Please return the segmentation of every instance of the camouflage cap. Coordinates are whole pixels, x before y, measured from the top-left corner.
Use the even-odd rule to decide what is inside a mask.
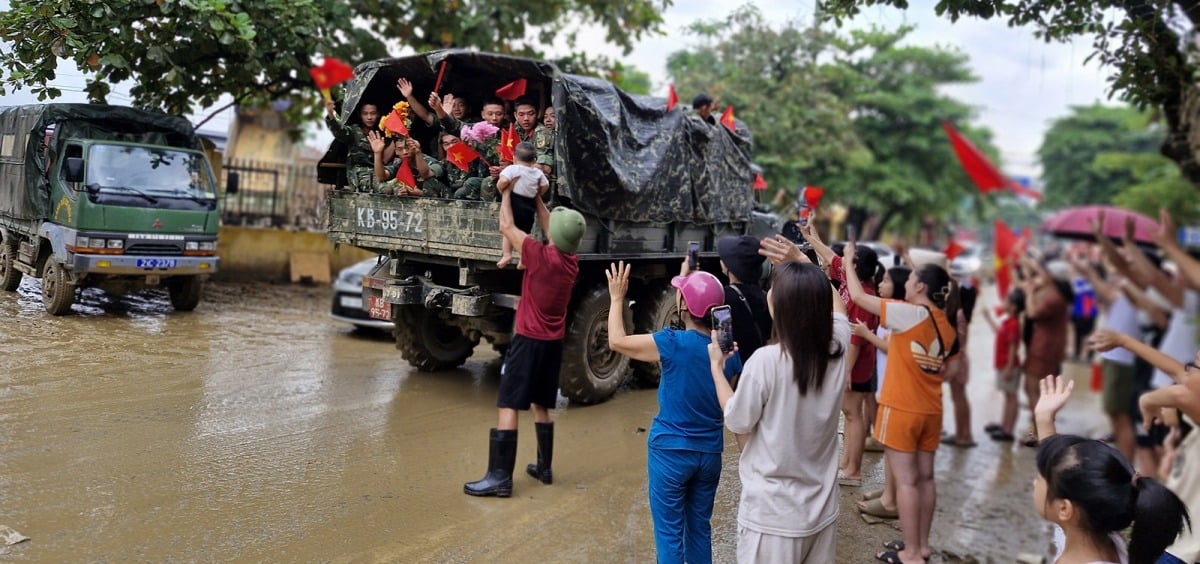
[[[562,252],[572,254],[576,252],[586,229],[586,223],[584,217],[577,211],[560,206],[555,208],[550,215],[549,229],[551,242]]]

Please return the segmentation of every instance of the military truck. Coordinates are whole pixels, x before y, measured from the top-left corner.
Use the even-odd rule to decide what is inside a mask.
[[[193,128],[186,119],[126,107],[85,104],[44,104],[0,108],[0,288],[16,291],[24,275],[41,278],[44,307],[53,316],[69,313],[78,287],[97,287],[116,295],[164,285],[175,310],[192,311],[202,299],[204,278],[218,270],[217,237],[219,218],[216,181]],[[236,174],[230,174],[228,191],[237,191]]]
[[[679,273],[689,241],[700,242],[702,267],[718,273],[715,240],[725,234],[767,235],[778,232],[778,220],[753,209],[750,132],[739,122],[736,132],[708,124],[681,111],[666,112],[665,100],[625,93],[603,80],[566,73],[547,62],[470,51],[446,50],[361,64],[346,89],[340,120],[354,124],[361,103],[375,103],[385,114],[400,97],[395,85],[400,76],[413,82],[417,99],[425,100],[442,74],[442,91],[467,97],[476,116],[484,97],[519,77],[527,80],[527,93],[557,110],[556,169],[548,206],[569,206],[585,214],[588,229],[578,252],[580,267],[569,312],[560,385],[561,393],[575,403],[597,403],[609,398],[631,373],[644,384],[657,385],[658,365],[635,363],[607,348],[608,291],[604,269],[619,259],[633,264],[631,330],[653,332],[668,324],[676,312],[670,278]],[[509,343],[523,274],[514,268],[496,269],[501,247],[497,202],[399,197],[345,191],[344,150],[335,140],[318,169],[323,183],[336,185],[329,195],[329,236],[334,243],[358,246],[383,255],[378,266],[363,280],[363,306],[372,317],[394,321],[396,344],[403,358],[418,370],[439,371],[463,365],[482,338],[502,353]],[[415,118],[411,135],[423,143],[427,154],[435,154],[434,131]]]

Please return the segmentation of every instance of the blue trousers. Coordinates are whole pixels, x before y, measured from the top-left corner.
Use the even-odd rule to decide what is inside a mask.
[[[648,452],[649,503],[653,521],[657,561],[664,564],[708,564],[712,562],[711,532],[711,519],[722,463],[720,454],[681,450],[662,450],[651,447]]]

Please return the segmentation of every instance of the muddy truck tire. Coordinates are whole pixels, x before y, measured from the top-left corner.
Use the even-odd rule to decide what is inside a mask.
[[[563,356],[560,378],[560,389],[563,395],[573,402],[583,404],[592,404],[602,402],[610,398],[625,380],[630,364],[630,358],[609,350],[607,323],[610,301],[607,285],[598,285],[581,298],[570,311],[570,316],[564,341]]]
[[[57,316],[69,313],[75,297],[75,286],[70,280],[65,270],[57,261],[51,259],[46,262],[45,269],[42,279],[43,301],[46,312]]]
[[[175,311],[193,311],[199,304],[203,295],[203,281],[198,277],[190,276],[188,277],[178,277],[167,280],[166,284],[170,301]]]
[[[675,291],[666,280],[652,284],[644,290],[634,307],[633,316],[636,334],[652,334],[670,325],[675,315]],[[658,387],[661,376],[661,364],[657,362],[632,361],[633,376],[638,385],[649,388]]]
[[[472,354],[479,341],[467,338],[456,326],[447,324],[440,320],[435,312],[419,307],[398,307],[393,334],[396,340],[396,346],[405,360],[416,369],[427,372],[432,372],[456,368],[464,364]]]
[[[17,255],[17,243],[8,239],[4,239],[0,244],[0,287],[5,291],[11,292],[17,290],[22,279],[22,272],[18,270],[13,266]]]

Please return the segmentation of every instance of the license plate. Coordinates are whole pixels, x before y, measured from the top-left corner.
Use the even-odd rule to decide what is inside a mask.
[[[361,297],[353,296],[340,296],[340,305],[345,308],[358,310],[362,310],[363,302]]]
[[[369,296],[369,302],[368,314],[370,318],[392,321],[392,305],[379,296]]]
[[[136,267],[141,268],[173,268],[177,266],[177,259],[155,258],[136,259]]]

